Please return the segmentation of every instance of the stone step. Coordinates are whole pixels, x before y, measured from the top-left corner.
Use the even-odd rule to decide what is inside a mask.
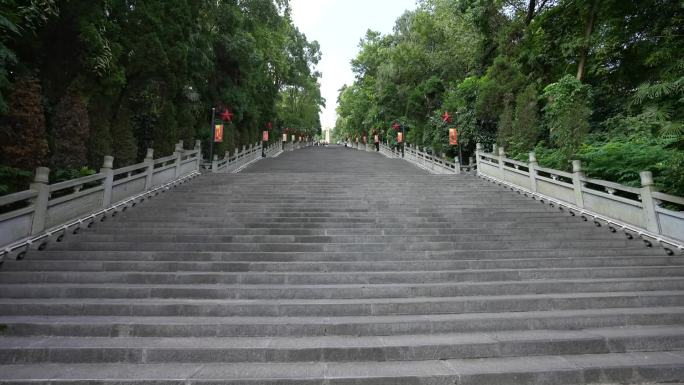
[[[666,255],[662,249],[644,247],[637,242],[636,247],[620,249],[579,249],[575,248],[498,250],[397,251],[382,251],[376,252],[362,251],[320,252],[275,251],[230,252],[224,251],[167,251],[91,250],[83,251],[61,250],[51,247],[53,243],[45,250],[29,250],[26,259],[31,260],[73,260],[96,261],[102,260],[111,261],[184,261],[257,262],[333,262],[406,261],[423,260],[427,261],[449,259],[456,260],[487,259],[497,258],[503,260],[518,259],[522,257],[533,259],[564,258],[575,258],[640,256],[645,257]]]
[[[181,298],[208,299],[286,299],[399,298],[476,296],[483,295],[514,295],[535,293],[540,294],[633,291],[675,291],[684,290],[684,280],[680,277],[652,277],[646,278],[567,279],[515,281],[469,282],[394,284],[281,285],[241,285],[198,284],[184,285],[179,284],[161,285],[96,283],[86,284],[0,284],[0,290],[5,298]]]
[[[281,205],[265,207],[261,204],[233,205],[226,207],[213,207],[209,205],[190,204],[185,203],[183,208],[172,212],[189,216],[197,215],[201,216],[220,213],[228,217],[249,218],[250,214],[261,217],[361,217],[370,215],[391,218],[419,218],[472,216],[478,214],[488,218],[498,216],[502,213],[519,213],[532,215],[553,214],[558,215],[557,211],[539,204],[526,205],[516,201],[508,203],[499,201],[500,210],[491,210],[485,209],[478,204],[450,206],[436,205],[439,209],[430,206],[404,209],[387,210],[368,203],[362,206],[343,208],[339,207],[335,210],[292,208]],[[143,217],[165,208],[163,204],[154,205],[150,203],[142,205],[134,210],[125,212],[126,218]],[[513,208],[510,204],[516,204]]]
[[[0,315],[44,315],[75,316],[79,315],[144,316],[210,316],[217,317],[240,316],[245,317],[268,316],[276,317],[313,316],[321,317],[340,316],[412,315],[514,312],[635,307],[684,306],[684,291],[640,291],[632,292],[545,294],[533,294],[482,296],[355,299],[293,299],[259,300],[223,299],[215,300],[193,299],[128,299],[84,298],[16,299],[0,298]]]
[[[68,241],[60,243],[51,243],[49,247],[54,250],[93,251],[102,250],[118,250],[122,251],[134,249],[142,251],[194,251],[198,250],[224,252],[285,252],[289,251],[312,252],[342,252],[346,251],[369,252],[392,251],[442,251],[465,250],[490,250],[513,249],[517,250],[536,249],[574,248],[591,250],[602,249],[633,248],[634,244],[630,240],[616,239],[607,240],[549,240],[541,239],[526,241],[512,241],[498,240],[484,243],[478,242],[414,242],[406,243],[402,242],[388,243],[381,242],[369,243],[237,243],[230,242],[222,243],[196,242],[175,243],[159,242],[126,242],[122,241],[104,242],[76,242]]]
[[[503,228],[508,229],[512,227],[523,229],[542,229],[546,232],[553,230],[566,230],[568,226],[587,229],[587,223],[571,217],[567,218],[563,217],[557,223],[538,221],[520,221],[516,222],[510,221],[470,221],[466,223],[448,223],[444,222],[428,223],[403,223],[399,221],[386,223],[337,223],[333,222],[319,223],[232,223],[228,221],[197,221],[187,217],[185,221],[169,222],[161,222],[153,220],[139,220],[124,221],[117,216],[116,221],[109,219],[104,222],[95,222],[95,228],[116,228],[120,229],[143,228],[156,228],[160,229],[169,228],[229,228],[286,229],[323,229],[327,231],[331,229],[344,229],[348,228],[389,230],[416,229],[497,229]]]
[[[230,235],[226,234],[220,235],[209,235],[195,234],[191,235],[157,234],[86,233],[69,239],[68,241],[79,242],[156,242],[179,243],[385,243],[442,242],[509,241],[534,241],[538,237],[533,233],[510,234],[479,234],[443,235]],[[545,240],[564,240],[568,239],[595,240],[624,240],[624,236],[611,233],[606,231],[580,235],[572,232],[551,234],[545,236]]]
[[[106,260],[93,260],[61,259],[57,260],[41,259],[33,260],[33,253],[30,259],[21,261],[7,260],[3,262],[2,271],[71,271],[75,272],[92,271],[172,272],[197,272],[201,271],[224,272],[345,272],[404,271],[435,271],[465,269],[510,269],[555,268],[652,266],[684,266],[684,259],[678,257],[652,256],[622,257],[604,257],[600,256],[565,258],[489,259],[378,261],[373,262],[363,261],[331,262],[251,262],[246,259],[240,262],[182,261],[143,261],[110,259]],[[60,252],[55,252],[51,254],[57,257]]]
[[[5,325],[4,332],[6,336],[67,336],[90,337],[253,337],[374,336],[455,333],[468,333],[525,330],[573,330],[593,328],[680,325],[684,324],[684,307],[647,307],[643,308],[618,308],[491,313],[411,315],[316,317],[184,317],[101,316],[0,316],[0,324]]]
[[[184,220],[190,223],[253,223],[257,222],[265,224],[292,223],[307,223],[348,222],[357,223],[390,224],[398,221],[407,225],[422,223],[451,223],[455,220],[447,216],[430,216],[422,214],[410,215],[400,215],[392,216],[379,213],[367,213],[363,215],[359,214],[352,216],[333,216],[317,215],[301,216],[271,215],[255,213],[254,215],[234,215],[230,213],[223,214],[215,211],[206,214],[194,213],[190,216],[183,213],[170,212],[161,214],[154,211],[146,213],[129,214],[121,217],[122,222],[145,220]],[[476,213],[468,214],[458,214],[460,222],[492,222],[507,221],[513,224],[528,221],[557,223],[578,222],[580,218],[569,216],[561,216],[554,212],[541,212],[535,213],[515,211],[511,212],[500,212],[495,216],[480,215]]]
[[[0,279],[4,284],[21,283],[70,283],[155,284],[187,284],[301,285],[372,284],[393,284],[468,282],[515,281],[561,279],[590,279],[656,277],[684,277],[684,266],[643,266],[641,267],[619,267],[508,269],[417,271],[406,272],[400,271],[358,272],[354,274],[340,274],[336,272],[285,272],[281,273],[263,272],[92,272],[86,275],[80,272],[46,271],[16,272],[0,273]]]
[[[533,232],[530,227],[520,228],[465,228],[347,228],[330,229],[316,228],[302,229],[223,227],[182,227],[159,227],[137,228],[134,235],[199,235],[208,236],[217,235],[254,236],[277,235],[310,236],[338,235],[343,236],[359,235],[368,236],[440,236],[444,235],[463,236],[477,235],[482,236],[527,235]],[[118,235],[125,236],[130,234],[121,232],[121,226],[108,226],[110,222],[103,222],[90,229],[85,230],[78,236],[95,235]],[[574,226],[566,226],[564,231],[570,237],[583,237],[606,233],[602,231],[597,231],[595,227],[582,223]]]
[[[125,363],[148,364],[178,363],[293,362],[354,362],[373,361],[378,362],[515,357],[523,356],[564,355],[668,351],[684,351],[684,326],[664,326],[660,327],[611,328],[570,331],[546,330],[459,334],[438,334],[372,337],[329,337],[289,338],[285,337],[267,338],[231,337],[217,338],[171,338],[129,337],[107,338],[56,337],[0,337],[0,365],[46,363]]]
[[[214,385],[222,384],[241,385],[376,385],[384,384],[401,385],[490,385],[495,384],[518,385],[576,385],[618,383],[626,384],[663,383],[673,384],[684,379],[684,354],[679,351],[669,352],[656,351],[649,352],[571,355],[548,355],[531,357],[369,362],[315,362],[275,363],[127,364],[52,364],[0,365],[0,381],[15,385],[42,383],[58,384],[147,385],[155,384]]]

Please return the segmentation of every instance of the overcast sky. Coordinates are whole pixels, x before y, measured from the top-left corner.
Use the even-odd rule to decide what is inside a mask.
[[[415,0],[291,0],[292,16],[295,24],[306,36],[309,41],[316,40],[321,44],[322,59],[316,68],[322,73],[321,86],[322,95],[326,100],[326,106],[321,115],[321,123],[323,128],[334,127],[336,116],[335,109],[339,89],[345,84],[351,84],[354,78],[351,68],[350,61],[358,52],[358,43],[368,29],[379,31],[385,34],[391,32],[396,19],[408,9],[416,9]]]

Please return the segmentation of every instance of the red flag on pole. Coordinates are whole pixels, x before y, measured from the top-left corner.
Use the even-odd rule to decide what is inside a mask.
[[[263,131],[262,134],[262,141],[267,142],[269,139],[269,132],[267,131]]]

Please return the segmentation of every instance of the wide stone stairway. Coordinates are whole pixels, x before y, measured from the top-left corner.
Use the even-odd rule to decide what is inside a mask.
[[[401,160],[339,147],[312,147],[258,162],[238,174],[206,174],[40,251],[30,251],[22,261],[5,261],[0,270],[0,384],[386,384],[643,384],[684,382],[684,259],[654,249],[473,176],[431,176]]]

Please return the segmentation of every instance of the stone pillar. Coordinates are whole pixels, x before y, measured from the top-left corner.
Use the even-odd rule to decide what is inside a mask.
[[[105,156],[102,168],[100,169],[100,173],[104,175],[103,188],[103,196],[102,207],[107,208],[111,203],[113,183],[113,156]]]
[[[202,155],[201,148],[201,140],[196,140],[195,143],[194,149],[197,153],[196,157],[197,161],[196,165],[196,169],[198,172],[201,168]]]
[[[538,166],[538,162],[537,161],[535,152],[529,152],[528,157],[529,155],[529,167],[530,189],[533,193],[537,191],[536,175],[536,170]]]
[[[572,179],[576,206],[582,208],[584,207],[583,194],[582,188],[583,184],[582,180],[584,176],[581,166],[581,160],[572,160],[572,169],[573,175]]]
[[[501,180],[505,180],[504,175],[505,177],[504,170],[504,165],[505,151],[504,147],[498,147],[498,163],[500,174],[500,176]]]
[[[46,167],[38,167],[35,171],[34,179],[30,186],[30,190],[36,191],[37,195],[33,202],[34,210],[32,219],[31,236],[41,232],[45,229],[48,204],[50,194],[49,189],[49,175],[50,169]]]
[[[153,185],[154,169],[154,158],[153,160],[154,151],[152,148],[148,148],[144,162],[147,166],[146,172],[145,191],[149,191]]]
[[[482,144],[480,143],[476,143],[475,159],[475,163],[478,174],[479,174],[480,167],[479,166],[480,158],[480,154],[482,151]]]
[[[460,174],[461,172],[461,167],[460,162],[458,156],[457,156],[455,157],[454,158],[454,162],[455,166],[454,173],[456,174]]]
[[[175,178],[176,178],[180,177],[181,173],[182,160],[183,150],[183,141],[179,141],[179,143],[177,143],[175,147],[174,154],[176,158],[175,165],[175,174],[174,172]]]
[[[657,205],[655,200],[652,195],[654,190],[652,173],[649,171],[640,171],[641,186],[641,194],[640,194],[642,205],[644,226],[647,230],[656,234],[660,234],[660,230],[658,220],[656,208]]]
[[[214,154],[213,156],[211,169],[213,174],[218,172],[218,155]]]

